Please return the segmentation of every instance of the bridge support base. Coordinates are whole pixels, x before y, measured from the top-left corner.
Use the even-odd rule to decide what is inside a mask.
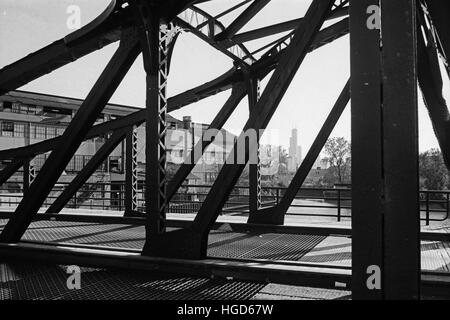
[[[203,237],[201,233],[196,231],[191,228],[188,228],[160,234],[152,234],[148,236],[141,255],[150,256],[168,258],[186,259],[193,260],[198,260],[206,258],[207,248],[207,241],[208,237]]]

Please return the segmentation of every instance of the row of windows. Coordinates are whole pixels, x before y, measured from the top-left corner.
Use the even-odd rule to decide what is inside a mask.
[[[43,107],[28,105],[20,103],[14,102],[14,103],[7,101],[3,101],[5,102],[0,102],[0,111],[7,112],[36,115],[41,114],[42,114],[43,110]]]
[[[4,101],[0,101],[0,112],[8,112],[21,114],[32,115],[38,115],[52,116],[61,115],[72,116],[72,110],[68,109],[63,109],[51,107],[43,106],[30,105],[17,102]],[[117,116],[111,115],[106,115],[102,113],[98,117],[97,121],[107,121],[117,119]]]
[[[205,160],[210,160],[214,161],[215,160],[219,160],[223,158],[224,157],[223,153],[218,153],[218,155],[215,151],[211,151],[209,152],[204,152],[204,154],[203,156]],[[184,155],[184,150],[180,149],[181,150],[168,150],[167,152],[173,157],[183,157]]]
[[[29,126],[29,137],[33,139],[48,139],[56,137],[62,135],[65,129],[65,127],[52,126],[48,125],[43,125],[31,124]],[[26,133],[26,127],[29,124],[10,121],[0,121],[0,136],[15,137],[23,137],[28,136]]]
[[[99,172],[106,172],[123,173],[122,161],[121,157],[117,156],[111,156],[101,164],[97,170]],[[68,173],[77,172],[81,171],[92,157],[91,155],[75,155],[70,161],[64,170]],[[35,157],[33,161],[33,164],[37,170],[41,169],[48,156],[47,154],[42,154]]]
[[[47,116],[51,114],[58,115],[64,114],[65,115],[72,116],[72,111],[67,109],[58,109],[50,107],[31,105],[25,104],[18,102],[14,102],[4,101],[0,103],[0,111],[4,112],[8,112],[21,114],[34,115],[41,115],[46,114]]]

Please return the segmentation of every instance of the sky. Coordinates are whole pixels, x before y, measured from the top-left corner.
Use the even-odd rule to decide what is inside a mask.
[[[299,133],[298,140],[305,154],[349,77],[350,59],[349,36],[346,36],[307,55],[267,128],[277,135],[280,144],[288,148],[291,129],[297,128]],[[71,15],[67,10],[72,5],[79,6],[81,26],[87,24],[105,9],[110,0],[0,0],[0,68],[5,66],[65,36],[73,31],[68,28],[67,22]],[[216,78],[232,67],[232,60],[190,33],[183,32],[179,37],[175,46],[168,83],[168,93],[169,97]],[[28,84],[18,89],[84,99],[117,47],[117,43],[97,51]],[[279,22],[302,17],[311,1],[307,0],[272,0],[241,32]],[[110,102],[141,107],[145,106],[145,76],[142,66],[142,57],[139,56]],[[175,117],[180,118],[189,114],[194,122],[209,123],[227,99],[230,93],[226,91],[171,113]],[[438,147],[426,109],[419,92],[419,151]],[[245,98],[224,127],[237,135],[240,131],[248,118],[248,104]],[[350,103],[343,114],[331,136],[342,136],[350,140]],[[238,0],[215,0],[200,6],[212,14],[216,14],[228,7],[239,2]],[[446,99],[450,99],[450,84],[446,76],[444,82]],[[235,15],[224,16],[223,22],[226,26]],[[247,43],[250,48],[257,46],[261,41]],[[266,78],[262,83],[262,88],[267,82]]]

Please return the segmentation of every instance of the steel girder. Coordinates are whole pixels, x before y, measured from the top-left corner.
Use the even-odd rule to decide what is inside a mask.
[[[196,259],[205,257],[208,233],[246,164],[225,164],[196,216],[191,228],[173,231],[147,238],[145,253],[151,255]],[[262,129],[266,127],[294,76],[296,72],[307,53],[314,38],[319,31],[330,11],[334,1],[314,0],[305,16],[305,24],[309,28],[298,28],[287,50],[281,57],[278,65],[255,108],[257,112],[251,114],[244,128],[244,132],[238,139],[240,144],[245,137],[245,132],[251,128]],[[248,155],[255,151],[256,146],[250,145],[244,158],[248,159]],[[236,144],[232,153],[235,154]]]
[[[90,23],[72,34],[49,45],[0,70],[0,95],[26,84],[33,80],[38,78],[107,45],[120,39],[120,21],[126,21],[125,17],[122,12],[119,1],[113,0],[104,11],[103,13]]]
[[[135,125],[127,130],[126,138],[126,142],[125,177],[125,211],[124,216],[132,216],[138,214],[138,202],[137,195],[138,189],[137,160],[137,148],[138,144],[137,137],[137,131]]]
[[[166,152],[165,141],[167,129],[166,123],[167,103],[166,91],[168,71],[168,44],[170,40],[171,31],[164,21],[160,11],[154,7],[150,7],[141,1],[137,8],[139,16],[140,41],[143,53],[144,69],[146,73],[146,107],[145,112],[146,134],[146,144],[145,153],[146,157],[145,204],[147,218],[146,231],[146,238],[166,232],[165,231],[166,209],[167,205],[166,192],[167,183],[166,170]],[[144,246],[143,252],[147,251]]]
[[[256,130],[256,143],[258,144],[256,147],[256,153],[255,157],[253,157],[256,163],[249,163],[249,210],[250,214],[257,212],[261,206],[262,202],[261,178],[260,165],[260,145],[259,147],[260,134],[259,130]],[[248,92],[249,114],[257,112],[256,107],[258,101],[260,97],[260,83],[259,79],[249,78],[248,81]]]
[[[416,65],[416,0],[381,1],[381,28],[367,28],[367,8],[372,5],[378,6],[380,1],[368,0],[353,0],[350,6],[351,50],[352,135],[352,295],[354,299],[418,299],[420,279],[420,217],[418,195],[417,84]],[[370,275],[377,273],[377,283],[371,281]]]
[[[122,32],[122,38],[119,47],[83,103],[63,135],[57,146],[49,156],[30,188],[28,193],[26,193],[17,208],[13,217],[8,222],[0,236],[0,242],[15,242],[19,241],[25,231],[63,171],[106,104],[118,86],[139,53],[140,49],[135,30],[132,28]]]

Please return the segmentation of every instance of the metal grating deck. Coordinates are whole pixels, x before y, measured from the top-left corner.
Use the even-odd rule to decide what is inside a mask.
[[[210,279],[143,272],[139,273],[97,268],[81,268],[81,290],[69,290],[66,285],[68,274],[66,274],[66,266],[60,265],[50,265],[26,264],[15,263],[0,264],[0,300],[46,300],[50,299],[59,300],[164,300],[237,300],[250,299],[267,285],[262,283],[220,279]]]
[[[219,258],[252,259],[285,260],[297,261],[310,251],[327,237],[323,236],[270,233],[236,233],[226,226],[216,230],[212,230],[209,237],[208,256]],[[36,221],[31,224],[21,239],[30,241],[86,244],[99,246],[138,249],[142,249],[144,244],[145,232],[144,226],[127,225],[52,221]],[[0,222],[0,230],[2,229],[5,221]]]
[[[210,257],[225,258],[248,259],[257,259],[278,260],[297,261],[301,258],[327,237],[323,236],[287,234],[269,233],[235,233],[227,231],[216,230],[211,233],[209,239],[208,254]]]

